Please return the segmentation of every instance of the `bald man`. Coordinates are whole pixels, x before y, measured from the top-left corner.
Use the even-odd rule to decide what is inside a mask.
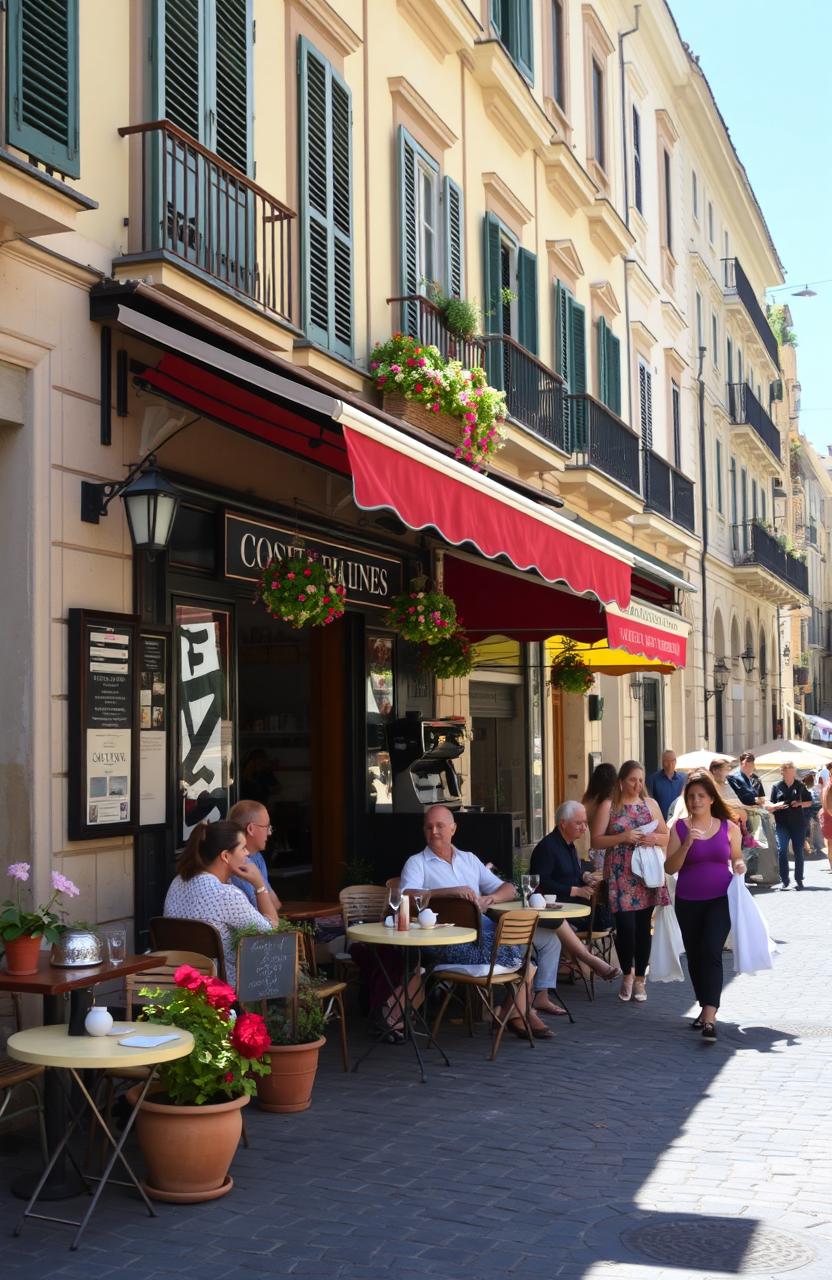
[[[243,892],[259,910],[260,906],[255,895],[264,892],[268,894],[276,910],[280,910],[281,902],[270,885],[267,865],[262,852],[272,831],[268,812],[262,804],[253,800],[240,800],[231,809],[228,816],[229,820],[238,823],[245,831],[245,847],[249,857],[249,861],[255,865],[261,873],[264,888],[250,884],[239,877],[232,876],[230,883]]]

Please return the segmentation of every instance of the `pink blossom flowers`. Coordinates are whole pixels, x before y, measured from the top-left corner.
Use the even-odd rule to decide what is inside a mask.
[[[30,864],[23,862],[10,864],[6,873],[12,878],[23,882],[28,881],[30,872]]]

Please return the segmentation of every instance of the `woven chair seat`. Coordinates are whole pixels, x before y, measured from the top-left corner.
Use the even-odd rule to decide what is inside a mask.
[[[24,1063],[14,1059],[4,1053],[0,1058],[0,1090],[11,1088],[26,1081],[35,1079],[43,1074],[44,1068],[40,1066]]]

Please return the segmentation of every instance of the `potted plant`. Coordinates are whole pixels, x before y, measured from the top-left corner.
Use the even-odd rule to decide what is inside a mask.
[[[273,618],[286,622],[295,629],[329,625],[344,613],[345,587],[336,581],[321,559],[310,555],[299,545],[292,549],[294,554],[282,559],[269,561],[261,573],[258,590],[258,595]]]
[[[36,973],[42,938],[51,944],[60,938],[66,927],[61,917],[54,909],[61,894],[76,898],[81,892],[72,881],[58,872],[51,872],[52,894],[45,905],[39,905],[30,911],[24,909],[21,903],[21,885],[30,879],[30,863],[18,862],[10,865],[6,873],[15,881],[15,897],[0,904],[0,936],[5,952],[7,971],[17,977]]]
[[[268,1001],[266,1020],[270,1041],[265,1056],[271,1067],[270,1074],[262,1076],[257,1083],[257,1105],[267,1112],[288,1113],[298,1112],[310,1108],[320,1051],[325,1043],[326,1014],[321,1001],[314,993],[314,981],[302,972],[299,985],[295,1012],[292,1001]]]
[[[426,591],[427,579],[419,576],[411,581],[410,590],[400,593],[392,599],[385,622],[404,639],[413,643],[432,646],[455,634],[459,628],[455,603],[447,594],[437,591]]]
[[[192,1203],[220,1198],[229,1192],[234,1184],[228,1172],[242,1133],[241,1109],[257,1088],[257,1080],[270,1070],[265,1054],[270,1040],[263,1019],[256,1013],[233,1014],[236,992],[227,984],[183,964],[174,975],[175,988],[163,991],[143,988],[140,993],[146,999],[141,1018],[191,1032],[195,1045],[189,1056],[157,1066],[158,1080],[141,1106],[135,1125],[147,1172],[146,1193],[155,1199],[177,1203]],[[142,1086],[138,1085],[127,1094],[134,1104]]]
[[[594,677],[591,669],[581,656],[575,641],[565,640],[561,649],[551,666],[551,682],[553,687],[560,688],[569,693],[586,694],[593,685]]]
[[[461,678],[469,675],[474,665],[471,642],[464,630],[460,628],[453,633],[441,639],[436,644],[423,646],[420,657],[420,666],[422,670],[430,672],[439,679]]]

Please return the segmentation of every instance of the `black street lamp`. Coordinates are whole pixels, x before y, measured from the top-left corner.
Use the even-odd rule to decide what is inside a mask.
[[[81,519],[86,522],[99,523],[101,517],[107,514],[109,503],[118,495],[123,500],[132,543],[136,550],[145,550],[151,559],[156,553],[167,550],[181,494],[155,466],[155,457],[151,454],[148,459],[134,467],[123,482],[106,484],[82,483]]]

